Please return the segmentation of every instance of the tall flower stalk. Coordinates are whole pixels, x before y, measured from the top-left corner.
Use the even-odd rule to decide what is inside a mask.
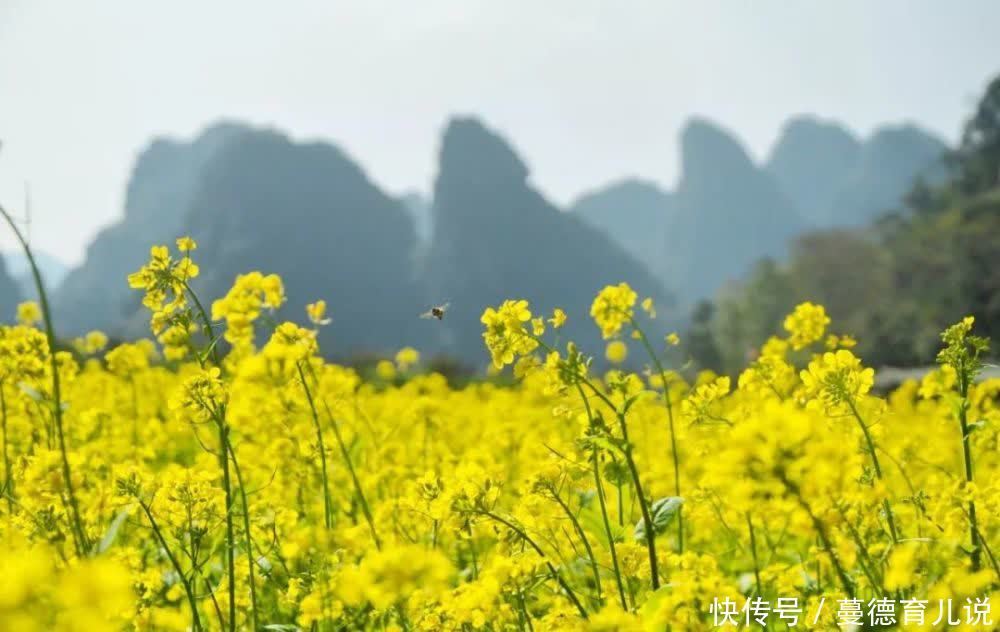
[[[662,384],[663,394],[663,399],[668,415],[668,427],[670,436],[672,461],[674,478],[674,491],[676,496],[681,497],[680,463],[675,428],[675,422],[672,402],[670,394],[670,380],[661,360],[653,348],[645,332],[637,323],[634,317],[629,316],[629,321],[640,340],[655,368]],[[684,529],[682,508],[678,508],[676,517],[677,527],[677,544],[678,552],[683,553],[684,547]]]
[[[966,484],[971,487],[974,482],[974,470],[971,443],[971,436],[973,429],[968,420],[968,414],[970,407],[969,393],[971,385],[982,370],[983,364],[981,356],[989,352],[989,344],[988,339],[970,334],[975,319],[970,316],[946,329],[941,336],[945,346],[937,356],[938,363],[951,368],[955,372],[957,390],[959,398],[956,415],[961,435],[964,477]],[[970,498],[966,512],[970,525],[970,561],[974,570],[979,570],[982,563],[981,558],[984,543],[979,528],[975,501]]]
[[[230,461],[237,470],[243,517],[251,603],[251,617],[253,628],[258,629],[255,566],[245,485],[239,472],[237,458],[230,439],[231,429],[226,417],[226,393],[221,378],[221,362],[212,320],[189,282],[198,276],[200,270],[189,255],[197,246],[191,238],[183,237],[177,240],[177,248],[183,256],[174,260],[166,246],[155,246],[151,249],[150,261],[127,279],[132,288],[145,290],[143,304],[153,312],[151,323],[153,331],[164,346],[164,353],[168,359],[180,359],[193,352],[203,372],[187,381],[175,407],[184,409],[198,421],[214,423],[218,432],[218,456],[226,507],[226,566],[228,582],[228,630],[232,632],[236,630],[236,597],[234,501],[235,497]],[[252,297],[252,289],[258,289],[267,296],[261,302],[268,306],[276,303],[274,287],[272,282],[264,288],[249,288]],[[244,318],[243,325],[229,341],[235,345],[245,341],[240,336],[252,332],[251,322]],[[206,341],[204,348],[196,349],[191,334],[200,329]],[[243,285],[249,285],[258,279],[258,274]],[[240,286],[240,290],[247,294],[248,288]]]
[[[230,457],[235,464],[236,456],[232,451],[229,436],[230,430],[225,413],[225,404],[220,402],[216,407],[209,402],[203,403],[209,411],[218,431],[220,469],[223,475],[223,484],[226,508],[226,558],[228,577],[228,594],[229,600],[228,625],[230,632],[236,630],[235,559],[236,542],[233,515],[233,488],[230,469]],[[207,351],[211,354],[214,366],[218,367],[219,363],[218,349],[213,334],[212,323],[205,309],[185,278],[184,287],[197,309],[198,317],[201,321],[203,333],[208,341]],[[253,558],[250,540],[249,518],[246,512],[247,504],[244,487],[241,482],[240,488],[245,522],[246,549],[248,560],[248,576],[252,588],[254,584],[255,562]],[[256,590],[251,590],[252,604],[251,612],[254,622],[254,630],[257,626]],[[198,354],[199,362],[205,367],[205,355]]]
[[[30,246],[14,220],[4,208],[0,207],[0,213],[13,232],[27,258],[41,308],[49,350],[52,396],[51,404],[56,436],[61,458],[62,475],[66,486],[66,497],[63,502],[68,505],[75,548],[78,556],[83,556],[89,552],[89,544],[82,521],[68,456],[67,444],[65,435],[59,365],[56,351],[57,343],[50,306],[41,275]]]
[[[329,486],[325,443],[316,405],[300,363],[297,363],[296,368],[309,405],[317,440],[317,445],[320,455],[324,508],[324,525],[326,529],[332,528],[332,505]]]
[[[533,318],[526,300],[507,300],[497,309],[487,307],[480,320],[485,326],[484,341],[497,368],[513,363],[518,356],[527,357],[540,347],[548,351],[551,358],[558,358],[558,354],[541,339],[546,324],[542,318]],[[610,410],[617,420],[622,439],[615,441],[626,463],[642,516],[645,542],[649,560],[652,587],[655,591],[660,586],[655,531],[650,507],[634,457],[632,444],[630,440],[625,406],[619,408],[586,374],[587,363],[574,345],[570,345],[567,360],[556,360],[556,370],[564,386],[574,385],[585,387]],[[614,336],[628,320],[626,311],[635,303],[635,293],[625,284],[605,288],[596,298],[591,312],[606,338]],[[557,328],[566,320],[562,310],[555,312],[550,322]],[[602,424],[595,424],[599,414],[590,412],[591,426],[607,433]],[[581,397],[586,402],[587,396],[581,390]],[[524,325],[530,321],[530,332]]]
[[[828,352],[816,357],[800,374],[810,406],[823,409],[829,413],[845,414],[851,416],[857,423],[864,437],[866,449],[873,468],[876,479],[880,482],[885,482],[885,477],[878,458],[878,450],[869,428],[858,407],[858,403],[871,389],[874,383],[874,371],[870,368],[863,368],[859,359],[846,349],[842,349],[835,352]],[[882,504],[891,538],[894,543],[898,542],[900,536],[889,499],[883,497]]]

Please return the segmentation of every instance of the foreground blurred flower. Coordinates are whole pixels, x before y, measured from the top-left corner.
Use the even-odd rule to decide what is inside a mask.
[[[40,322],[42,319],[42,314],[39,305],[34,301],[21,302],[17,307],[17,313],[16,317],[19,324],[26,326],[30,326]]]
[[[628,348],[626,344],[619,340],[613,340],[607,344],[606,351],[606,357],[609,362],[616,364],[620,364],[626,360],[628,353]]]

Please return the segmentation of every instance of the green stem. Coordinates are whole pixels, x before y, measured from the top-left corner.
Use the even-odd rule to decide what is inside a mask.
[[[248,564],[248,577],[251,599],[251,617],[254,631],[259,629],[257,616],[258,609],[255,576],[256,559],[253,552],[246,487],[236,455],[227,432],[226,441],[226,449],[231,459],[239,488],[245,534],[245,548]]]
[[[52,378],[53,414],[61,457],[62,473],[67,489],[68,502],[72,521],[72,528],[77,555],[82,557],[89,548],[85,530],[82,523],[70,468],[63,424],[63,415],[59,369],[56,354],[57,341],[50,308],[41,275],[30,246],[7,211],[0,206],[0,212],[15,235],[25,254],[31,269],[43,316],[49,349],[49,356]]]
[[[192,614],[193,630],[197,632],[202,629],[196,600],[193,589],[179,562],[170,549],[147,504],[142,501],[137,499],[138,503],[143,510],[150,522],[153,531],[168,557],[184,588]]]
[[[228,627],[230,632],[235,632],[236,627],[235,560],[235,541],[232,508],[233,503],[231,479],[228,456],[228,428],[223,418],[217,420],[220,448],[219,460],[223,475],[223,486],[225,495],[226,513],[226,556],[228,575],[229,618]]]
[[[801,508],[805,511],[814,527],[825,551],[829,556],[846,595],[853,598],[854,594],[853,585],[834,550],[830,539],[822,522],[813,512],[811,508],[802,495],[798,486],[787,478],[782,470],[777,473],[779,479],[785,487],[793,496]]]
[[[320,399],[332,428],[341,453],[352,480],[356,496],[369,527],[370,532],[377,549],[381,549],[381,543],[370,508],[365,496],[347,447],[340,432],[339,425],[333,415],[324,397]],[[313,378],[318,384],[319,380],[313,367],[308,365]]]
[[[970,440],[970,430],[967,418],[967,411],[969,406],[968,395],[969,385],[967,380],[962,377],[960,384],[961,403],[958,414],[962,438],[965,480],[971,485],[974,479]],[[976,508],[974,501],[970,499],[968,505],[968,515],[970,523],[970,540],[972,549],[970,554],[970,558],[973,571],[978,571],[981,567],[981,543],[978,526]]]
[[[229,441],[228,436],[229,428],[225,418],[225,410],[221,405],[218,410],[211,411],[219,431],[219,443],[220,449],[219,460],[223,475],[223,486],[225,495],[226,513],[226,557],[228,577],[228,603],[229,620],[228,624],[229,632],[235,632],[236,627],[235,560],[235,541],[232,511],[233,507],[232,486],[229,464]],[[220,365],[217,347],[212,340],[211,322],[205,309],[193,289],[185,282],[184,286],[187,293],[194,303],[200,316],[204,331],[209,340],[211,347],[213,362],[216,366]],[[199,361],[203,364],[203,360],[199,357]]]
[[[977,527],[972,527],[975,529],[978,540],[982,545],[993,568],[999,580],[1000,578],[1000,565],[995,557],[991,548],[983,536],[981,532],[979,532]]]
[[[626,419],[624,415],[607,396],[602,393],[585,375],[579,375],[575,376],[585,385],[603,402],[614,412],[619,422],[623,437],[624,445],[623,452],[626,460],[636,493],[636,499],[639,503],[644,522],[647,527],[647,534],[646,541],[651,571],[651,583],[654,590],[658,589],[660,582],[658,572],[658,564],[656,555],[655,536],[652,532],[653,525],[637,468],[632,455],[632,450],[628,435]]]
[[[219,603],[214,590],[208,579],[204,579],[205,586],[206,590],[210,597],[219,623],[219,629],[222,630],[225,628],[224,617]]]
[[[654,528],[649,506],[642,488],[638,470],[631,453],[631,447],[626,445],[625,457],[632,477],[644,522],[647,548],[651,572],[651,584],[654,591],[658,589],[660,585]]]
[[[863,433],[867,447],[877,478],[880,482],[884,480],[882,470],[877,455],[876,447],[867,425],[858,410],[853,400],[848,399],[848,404],[851,411]],[[899,538],[898,531],[896,527],[894,517],[889,500],[886,497],[883,501],[883,507],[886,514],[887,521],[893,543],[897,543]]]
[[[0,421],[2,421],[3,462],[4,466],[4,490],[7,497],[8,509],[9,514],[13,515],[13,481],[11,464],[10,464],[8,451],[7,414],[7,408],[4,387],[4,382],[0,380]]]
[[[551,575],[562,588],[565,592],[568,598],[578,611],[582,618],[587,619],[588,615],[585,609],[572,589],[535,541],[520,528],[507,520],[491,512],[487,511],[478,510],[475,512],[492,519],[504,525],[508,528],[530,546],[544,561]]]
[[[603,485],[600,473],[598,452],[595,448],[592,454],[593,475],[606,536],[608,540],[613,569],[620,598],[622,609],[626,611],[628,610],[622,576],[617,555],[616,546],[609,519]],[[590,426],[594,426],[594,419],[590,405],[582,388],[577,382],[576,387],[584,405]],[[619,487],[619,504],[621,497],[621,492]]]
[[[758,598],[763,596],[759,562],[758,558],[756,542],[755,532],[750,512],[746,512],[746,518],[749,534],[754,573],[756,585],[757,594]]]
[[[580,538],[587,553],[595,583],[596,591],[596,600],[599,608],[602,607],[604,602],[602,592],[601,580],[596,558],[585,532],[579,522],[576,516],[554,488],[550,490],[554,499],[560,506],[571,522],[577,534]]]
[[[297,368],[300,379],[309,404],[315,429],[320,456],[324,507],[324,520],[326,529],[332,529],[332,505],[329,487],[325,446],[321,427],[318,414],[313,397],[300,363],[298,363]]]
[[[213,337],[211,321],[206,310],[197,295],[186,281],[184,287],[187,293],[194,303],[201,319],[203,332],[211,346],[211,351],[213,362],[216,366],[221,366],[220,359],[218,353],[218,345],[214,342]]]
[[[845,511],[840,505],[835,503],[836,506],[847,529],[859,552],[859,562],[862,570],[868,579],[873,588],[879,588],[884,595],[885,591],[881,580],[876,578],[875,573],[876,566],[870,555],[868,550],[863,541],[860,534],[854,525],[849,521]]]
[[[663,388],[663,398],[668,414],[668,421],[671,445],[671,452],[676,496],[681,497],[681,492],[679,458],[675,429],[675,422],[669,390],[669,384],[666,372],[643,329],[635,321],[631,316],[630,321],[634,330],[638,333],[644,347],[660,376]],[[678,552],[683,553],[684,547],[684,532],[682,507],[679,507],[677,513],[677,526]]]
[[[519,605],[519,609],[522,613],[529,632],[533,632],[533,626],[531,622],[531,617],[527,607],[522,586],[519,584],[515,583],[517,590],[517,600]]]

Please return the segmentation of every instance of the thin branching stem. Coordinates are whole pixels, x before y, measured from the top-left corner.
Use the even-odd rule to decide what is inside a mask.
[[[847,400],[849,409],[861,429],[865,439],[867,448],[877,479],[881,482],[885,479],[878,459],[876,446],[872,437],[868,426],[858,410],[856,404],[851,398]],[[899,539],[899,533],[896,526],[895,521],[890,502],[888,498],[884,498],[882,503],[885,513],[890,533],[893,543],[897,543]]]
[[[604,602],[599,570],[594,552],[585,532],[576,516],[566,502],[562,499],[557,490],[551,489],[550,491],[553,498],[562,509],[570,521],[582,543],[587,553],[591,568],[595,584],[596,594],[596,601],[599,607],[602,607]]]
[[[324,509],[324,522],[326,529],[332,529],[332,503],[330,493],[327,466],[325,445],[322,430],[316,406],[300,362],[296,367],[310,408],[316,434],[321,466],[321,471],[323,491]]]
[[[751,514],[748,510],[745,515],[749,533],[750,546],[752,557],[754,574],[756,586],[757,597],[763,597],[763,592],[760,574],[760,565],[758,557],[755,531]]]
[[[226,557],[228,577],[228,596],[229,600],[228,609],[229,617],[228,626],[229,632],[235,632],[236,627],[235,558],[235,540],[233,518],[233,498],[228,445],[229,426],[226,420],[224,405],[210,411],[216,423],[219,435],[219,461],[223,476],[223,486],[225,495],[226,511]],[[204,307],[191,287],[185,282],[186,292],[195,304],[202,322],[203,330],[208,338],[213,358],[213,363],[218,367],[219,361],[217,349],[212,340],[211,321]]]
[[[348,447],[344,441],[338,424],[325,398],[319,397],[330,423],[343,458],[352,480],[357,500],[368,524],[373,541],[377,549],[381,549],[381,541],[377,532],[374,518],[352,461]],[[311,365],[307,365],[314,380],[319,383],[315,370]]]
[[[4,489],[8,496],[7,501],[9,514],[13,515],[13,502],[11,498],[13,494],[13,482],[12,469],[9,457],[8,430],[7,422],[8,418],[6,398],[4,390],[5,386],[4,381],[0,380],[0,425],[2,425],[2,430],[4,478]]]
[[[612,564],[621,603],[623,610],[628,610],[622,576],[618,559],[615,540],[611,527],[607,509],[603,483],[600,472],[598,451],[594,449],[592,453],[592,460],[593,474],[603,523],[608,541]],[[581,386],[577,382],[576,387],[584,405],[590,426],[594,428],[595,422],[590,404]]]
[[[819,519],[803,496],[798,485],[789,480],[782,470],[776,473],[778,479],[791,494],[798,504],[807,514],[817,534],[824,549],[830,558],[842,587],[846,595],[853,597],[855,593],[853,583],[842,565],[829,536],[823,522]]]
[[[163,535],[153,515],[149,506],[140,499],[136,499],[140,507],[141,507],[150,523],[152,530],[175,570],[186,594],[192,614],[193,631],[198,632],[202,629],[195,595],[190,580],[186,575],[178,560],[172,552]]]
[[[551,575],[561,587],[572,604],[576,607],[582,618],[587,619],[588,615],[586,610],[575,593],[546,555],[543,549],[522,529],[516,525],[500,516],[492,512],[483,510],[476,510],[475,512],[500,523],[508,528],[532,548],[544,561]]]
[[[256,559],[253,551],[246,486],[242,474],[232,443],[226,434],[226,448],[230,457],[239,487],[239,493],[241,501],[243,521],[245,533],[245,548],[248,566],[248,578],[251,600],[251,618],[254,630],[258,630],[258,604],[255,575]]]
[[[659,375],[662,383],[663,393],[663,399],[668,415],[668,423],[671,445],[671,451],[674,479],[675,495],[681,497],[680,469],[678,447],[675,429],[675,423],[670,392],[670,383],[664,367],[644,331],[630,315],[629,319],[634,330],[639,334],[639,338]],[[683,553],[684,547],[684,531],[682,507],[677,509],[677,544],[679,553]],[[727,425],[733,425],[729,421]]]

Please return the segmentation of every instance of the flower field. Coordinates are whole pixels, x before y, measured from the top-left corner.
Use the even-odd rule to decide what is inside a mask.
[[[422,369],[418,351],[405,348],[368,376],[323,360],[315,333],[329,323],[326,304],[317,300],[297,322],[276,322],[273,314],[286,300],[279,277],[255,272],[240,276],[225,297],[199,297],[189,283],[199,275],[195,242],[182,237],[173,248],[154,246],[149,262],[127,279],[149,309],[152,339],[113,346],[98,331],[63,347],[43,302],[19,307],[19,325],[0,327],[0,397],[3,435],[3,497],[0,501],[0,630],[518,630],[704,630],[723,625],[775,629],[994,629],[985,606],[999,597],[1000,489],[998,382],[976,380],[989,349],[969,317],[942,333],[939,371],[888,394],[873,394],[874,372],[850,351],[854,343],[817,305],[802,303],[785,321],[785,335],[769,340],[738,377],[686,374],[676,334],[653,337],[656,307],[623,283],[597,291],[590,314],[535,314],[524,300],[483,307],[484,361],[513,372],[514,382],[485,379],[460,387]],[[557,338],[566,319],[592,319],[609,348],[583,349]],[[597,370],[606,360],[638,370]]]

